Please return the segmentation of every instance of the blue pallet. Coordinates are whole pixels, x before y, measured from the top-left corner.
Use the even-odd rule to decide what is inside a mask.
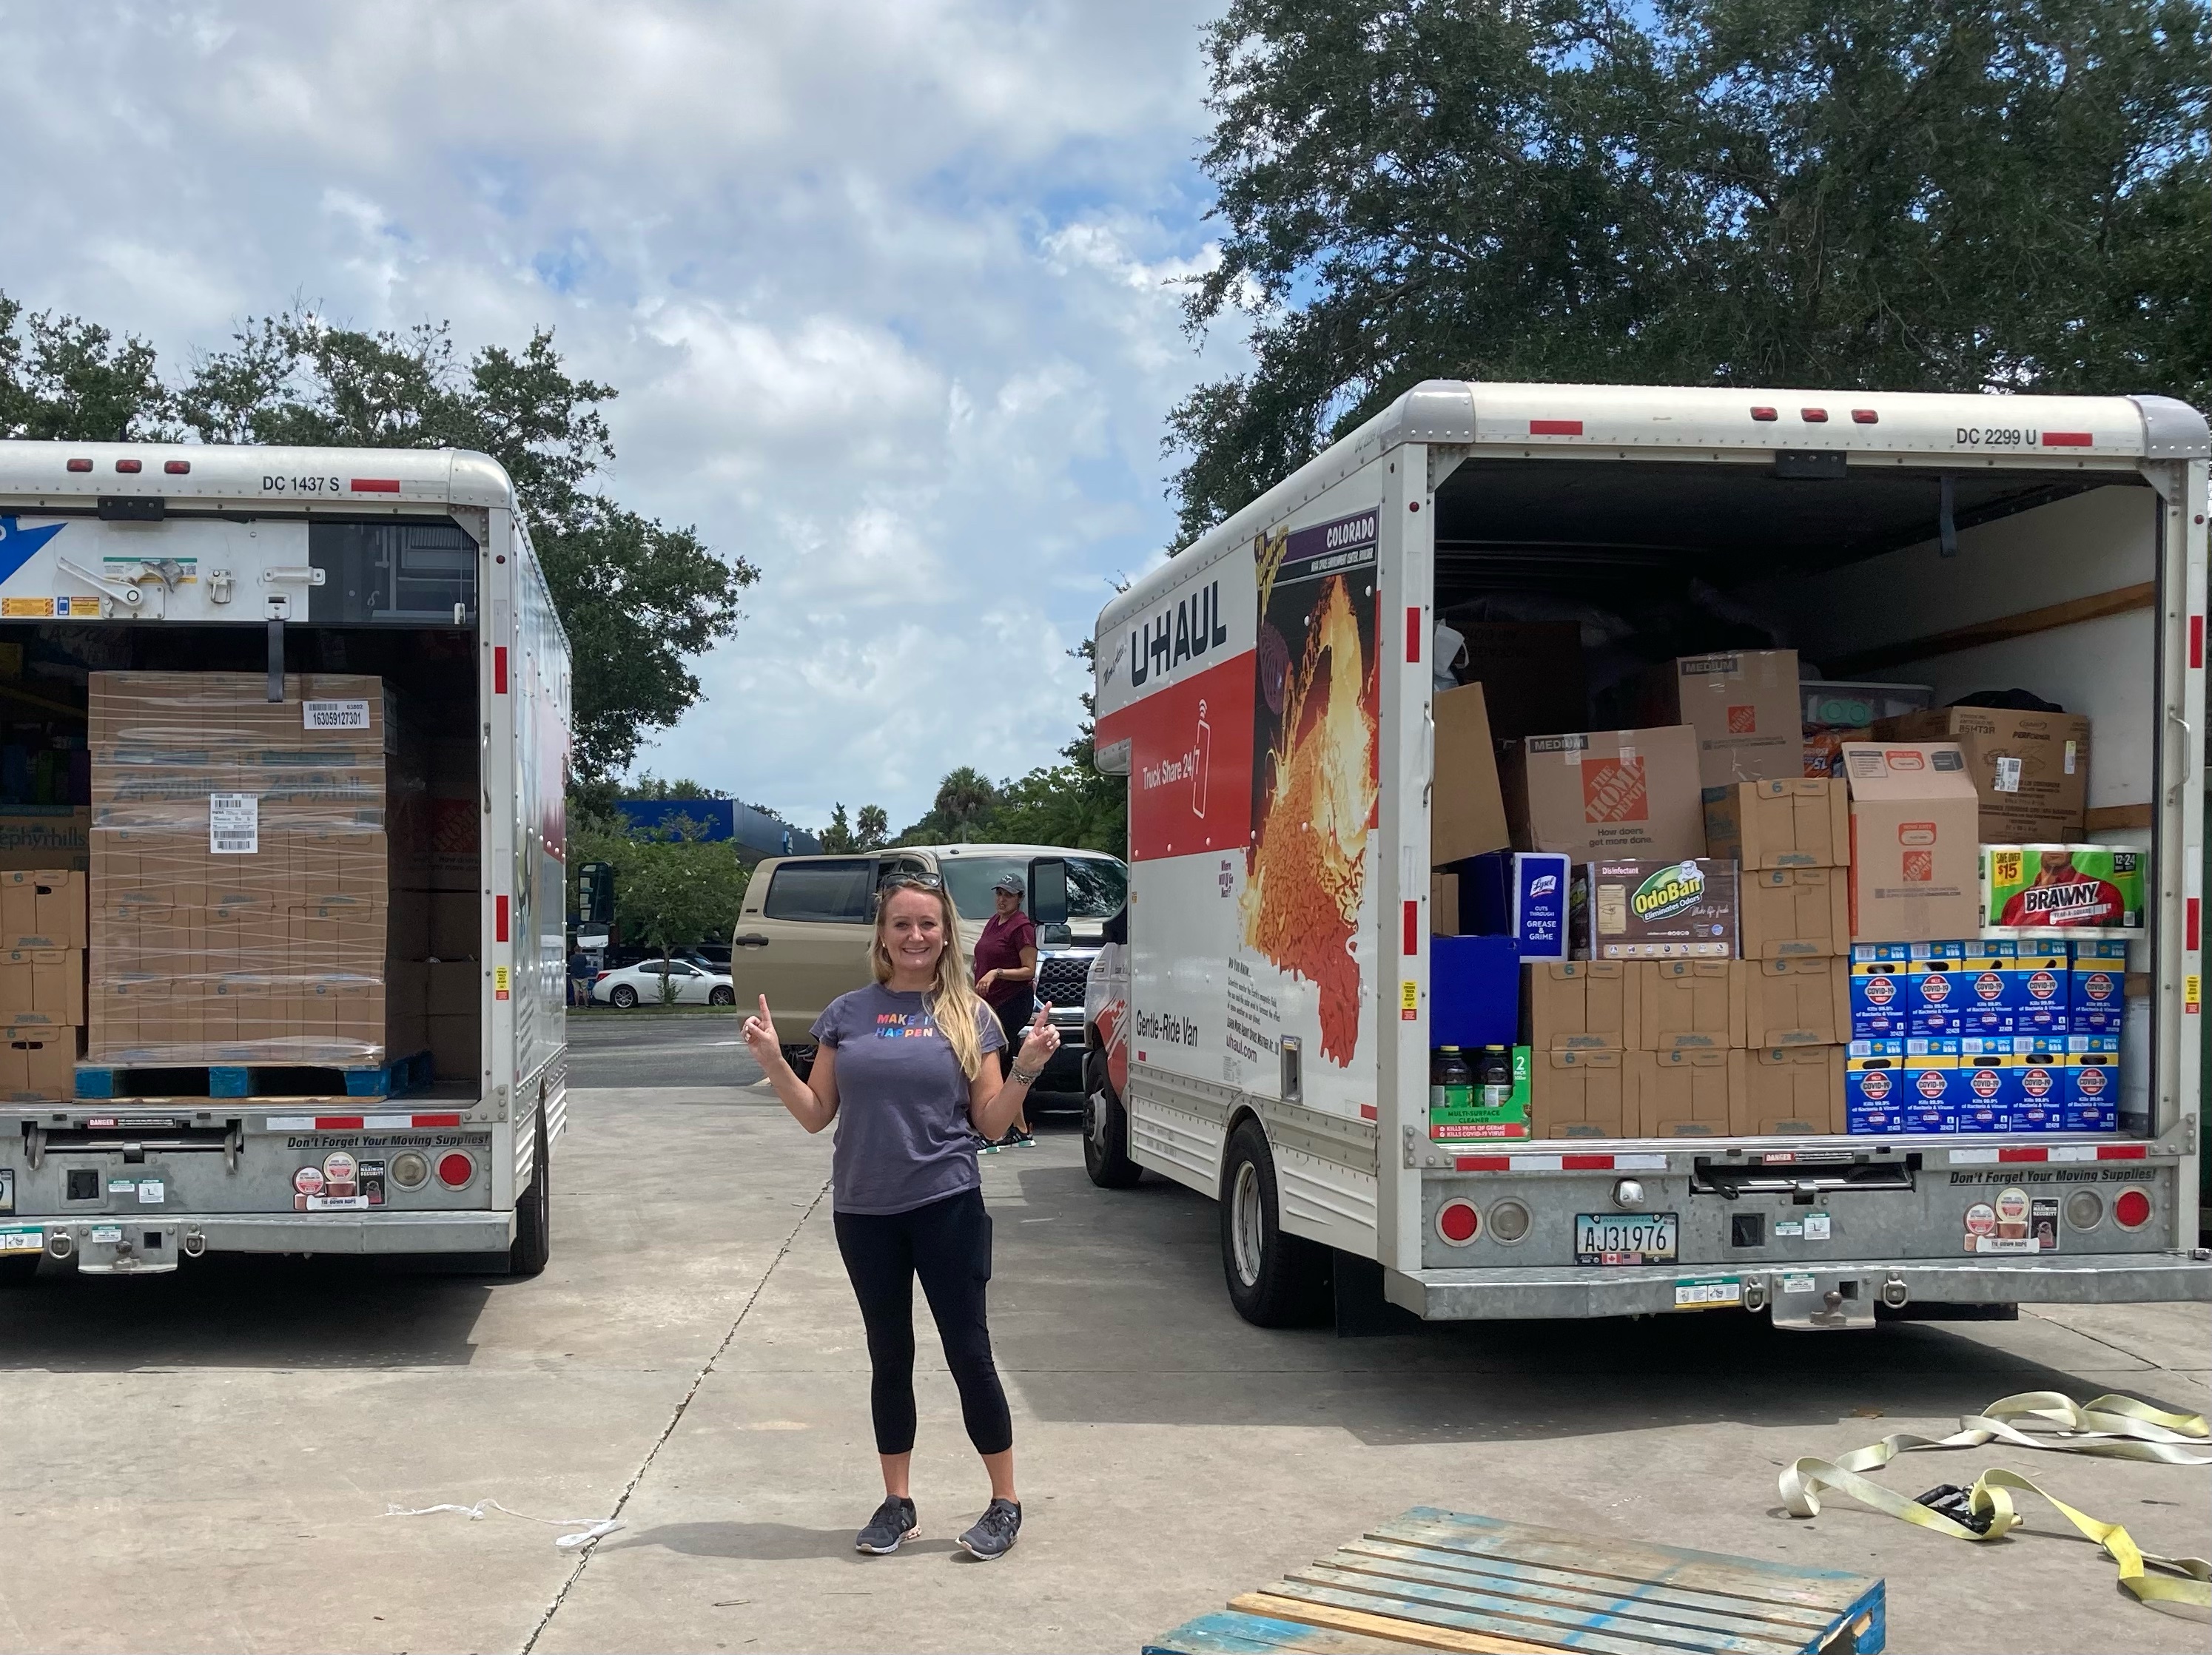
[[[76,1096],[80,1100],[112,1100],[148,1094],[134,1077],[158,1075],[162,1078],[161,1095],[232,1100],[256,1097],[306,1096],[375,1099],[399,1096],[428,1088],[434,1079],[431,1054],[424,1051],[385,1064],[368,1066],[256,1064],[81,1064],[76,1070]],[[301,1088],[301,1081],[313,1076],[320,1083]]]
[[[1445,1648],[1576,1651],[1580,1655],[1879,1655],[1886,1641],[1885,1585],[1881,1579],[1547,1529],[1419,1506],[1277,1584],[1231,1600],[1227,1611],[1204,1615],[1144,1645],[1146,1655],[1388,1655],[1388,1652]]]

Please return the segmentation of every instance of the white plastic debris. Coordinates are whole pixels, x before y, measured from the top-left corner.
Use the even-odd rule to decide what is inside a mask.
[[[580,1531],[556,1537],[553,1543],[564,1549],[583,1547],[624,1527],[624,1524],[614,1519],[538,1517],[512,1510],[494,1500],[485,1499],[471,1506],[447,1502],[414,1510],[388,1505],[386,1515],[409,1517],[454,1512],[474,1520],[482,1520],[489,1510],[532,1522]]]

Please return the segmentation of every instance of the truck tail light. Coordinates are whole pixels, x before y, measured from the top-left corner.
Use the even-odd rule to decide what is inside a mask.
[[[1771,422],[1778,420],[1778,410],[1775,408],[1768,406],[1753,406],[1749,412],[1753,421],[1760,422]]]
[[[472,1157],[465,1152],[456,1150],[447,1153],[437,1161],[437,1173],[441,1182],[454,1189],[465,1188],[474,1178],[475,1166]]]
[[[2104,1199],[2094,1190],[2075,1190],[2066,1199],[2064,1210],[2068,1223],[2074,1228],[2085,1231],[2095,1228],[2103,1220],[2105,1209]]]
[[[2124,1229],[2139,1230],[2152,1216],[2152,1203],[2149,1196],[2140,1189],[2130,1189],[2122,1192],[2113,1202],[2112,1211],[2115,1221]]]
[[[73,458],[67,460],[66,464],[67,470],[71,473],[88,473],[94,469],[92,459],[86,458]]]
[[[172,459],[165,462],[163,469],[166,474],[173,476],[189,475],[192,464],[189,460]]]
[[[115,464],[115,471],[123,474],[137,474],[143,470],[143,462],[136,458],[118,458]]]
[[[1856,409],[1851,411],[1851,418],[1854,423],[1864,425],[1872,425],[1879,422],[1879,411],[1870,409]]]
[[[1829,416],[1826,409],[1818,408],[1805,408],[1801,410],[1801,417],[1803,421],[1809,423],[1823,423],[1827,421]]]
[[[1454,1199],[1446,1202],[1439,1209],[1436,1221],[1437,1233],[1446,1244],[1454,1246],[1465,1246],[1477,1238],[1480,1227],[1480,1221],[1474,1205],[1463,1199]]]
[[[1531,1226],[1531,1215],[1527,1206],[1518,1200],[1510,1198],[1495,1203],[1490,1211],[1487,1222],[1490,1234],[1494,1240],[1510,1245],[1519,1241],[1527,1235]]]

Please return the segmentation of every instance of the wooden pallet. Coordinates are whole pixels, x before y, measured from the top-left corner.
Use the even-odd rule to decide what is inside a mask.
[[[432,1055],[426,1051],[380,1065],[350,1066],[258,1064],[167,1065],[77,1065],[75,1092],[78,1100],[118,1100],[197,1099],[232,1100],[248,1098],[296,1100],[334,1097],[358,1100],[382,1099],[427,1089],[434,1081]]]
[[[1887,1640],[1884,1585],[1881,1579],[1590,1536],[1419,1506],[1273,1585],[1231,1599],[1228,1612],[1204,1615],[1144,1646],[1147,1655],[1263,1655],[1267,1652],[1300,1652],[1304,1655],[1384,1655],[1416,1649],[1498,1655],[1878,1655]]]

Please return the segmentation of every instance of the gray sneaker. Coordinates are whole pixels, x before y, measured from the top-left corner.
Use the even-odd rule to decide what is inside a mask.
[[[1021,1522],[1021,1507],[1018,1502],[995,1498],[975,1524],[959,1537],[958,1543],[979,1561],[994,1561],[1006,1554],[1016,1543]]]
[[[910,1498],[888,1496],[855,1539],[855,1549],[865,1554],[884,1555],[894,1553],[906,1539],[918,1533],[918,1519],[915,1505]]]

